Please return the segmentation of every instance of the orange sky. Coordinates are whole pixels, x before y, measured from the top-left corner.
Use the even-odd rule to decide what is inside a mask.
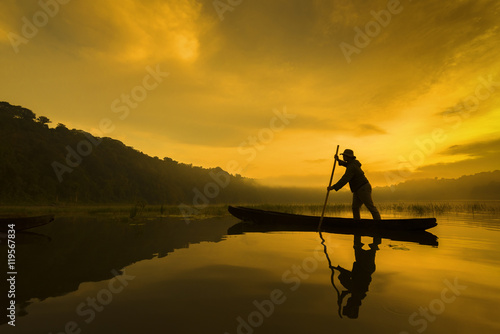
[[[56,123],[115,138],[152,156],[170,157],[181,162],[208,167],[218,166],[271,185],[322,186],[328,182],[335,146],[354,149],[372,184],[381,186],[419,177],[451,177],[499,169],[500,63],[499,23],[500,5],[498,1],[444,1],[286,0],[218,1],[170,0],[73,1],[63,0],[22,1],[7,0],[0,3],[1,100],[26,107]],[[105,134],[98,130],[103,119],[112,125]]]

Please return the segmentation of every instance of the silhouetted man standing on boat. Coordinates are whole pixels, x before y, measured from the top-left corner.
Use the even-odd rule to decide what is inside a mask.
[[[338,191],[345,185],[349,183],[350,188],[353,195],[352,205],[353,217],[356,221],[360,219],[360,208],[364,203],[372,215],[374,220],[380,220],[381,218],[377,208],[374,206],[371,193],[372,193],[372,188],[369,182],[361,168],[361,163],[357,160],[352,150],[350,149],[345,149],[343,153],[344,160],[340,160],[336,154],[335,158],[341,166],[346,167],[345,173],[337,183],[330,187],[328,187],[328,190],[333,190]]]

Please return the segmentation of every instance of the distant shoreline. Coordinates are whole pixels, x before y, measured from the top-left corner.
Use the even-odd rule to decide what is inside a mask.
[[[181,217],[182,215],[177,205],[97,204],[62,204],[60,205],[0,205],[0,215],[27,215],[54,214],[60,216],[84,215],[96,216],[127,217],[131,218],[138,217]],[[436,215],[453,212],[460,213],[489,213],[496,214],[500,213],[500,200],[421,200],[417,201],[379,201],[375,203],[382,213],[399,213],[419,215]],[[289,203],[277,204],[248,204],[240,203],[239,205],[249,206],[268,210],[298,213],[306,212],[312,214],[321,213],[322,203],[312,204]],[[221,216],[227,214],[227,206],[235,203],[214,204],[200,210],[199,215]],[[350,202],[338,202],[330,201],[326,212],[331,214],[352,211]],[[366,210],[363,206],[362,210]]]

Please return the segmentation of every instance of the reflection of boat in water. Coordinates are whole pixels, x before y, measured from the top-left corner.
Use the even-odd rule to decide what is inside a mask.
[[[15,241],[16,245],[40,244],[47,243],[51,241],[50,237],[44,234],[37,233],[26,231],[18,231],[15,237]],[[8,233],[6,232],[0,232],[0,239],[7,239],[8,237]]]
[[[438,246],[437,236],[424,230],[437,225],[434,218],[395,220],[378,222],[366,219],[357,224],[353,219],[337,218],[325,218],[319,235],[331,274],[330,281],[337,295],[338,314],[341,318],[345,316],[352,319],[358,318],[361,305],[367,295],[372,278],[376,268],[375,261],[375,256],[383,239],[406,242],[411,242],[423,245]],[[269,232],[318,232],[319,217],[289,214],[237,207],[229,207],[229,212],[243,221],[236,224],[228,229],[228,234],[232,235],[250,232],[264,233]],[[331,234],[353,235],[353,246],[355,260],[350,270],[339,265],[334,265],[323,236],[325,232]],[[368,244],[368,250],[362,242],[362,237],[372,237],[372,242]],[[340,292],[335,283],[336,277],[343,288]],[[385,226],[383,222],[389,222]]]
[[[345,229],[338,229],[324,226],[321,231],[335,234],[358,235],[370,237],[377,237],[383,239],[387,239],[395,241],[410,242],[431,246],[438,246],[438,237],[430,232],[424,231],[389,231],[383,230],[377,231],[375,230],[358,232],[360,231]],[[264,223],[257,224],[245,222],[241,222],[234,225],[228,229],[228,235],[234,235],[250,232],[317,232],[317,226],[298,226],[294,224],[288,224],[282,223],[272,224]]]
[[[381,230],[410,231],[425,230],[437,226],[436,218],[421,218],[399,219],[385,219],[381,220],[363,219],[356,221],[352,218],[324,217],[322,226],[331,228],[363,231],[364,230]],[[305,227],[312,226],[318,227],[320,217],[277,212],[243,207],[235,207],[229,206],[228,211],[234,216],[245,221],[251,221],[255,223],[284,223],[292,225]]]
[[[365,249],[365,245],[362,241],[362,236],[359,234],[354,234],[353,245],[355,260],[350,270],[339,265],[335,266],[332,264],[332,260],[328,252],[326,242],[321,231],[319,234],[321,241],[331,274],[330,281],[337,294],[338,315],[342,318],[342,314],[352,319],[357,319],[362,302],[368,293],[370,284],[372,280],[372,276],[375,272],[376,268],[375,259],[376,254],[382,241],[380,237],[376,236],[372,236],[372,242],[367,245],[369,249]],[[338,271],[338,280],[344,289],[341,293],[335,283],[335,272]],[[430,233],[421,230],[419,233],[425,233],[438,239]],[[418,242],[422,245],[427,243]],[[434,246],[437,246],[437,240]]]
[[[53,221],[54,219],[54,215],[43,215],[41,216],[34,216],[30,217],[22,216],[4,216],[0,217],[0,231],[5,232],[10,229],[9,225],[13,224],[16,231],[19,231],[45,225]]]

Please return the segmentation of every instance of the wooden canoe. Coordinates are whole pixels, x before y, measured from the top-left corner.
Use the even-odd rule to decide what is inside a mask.
[[[8,217],[0,217],[0,232],[6,232],[10,229],[9,225],[13,223],[15,231],[20,231],[40,226],[45,225],[49,223],[54,220],[54,215],[44,215],[40,216],[34,216],[28,217],[24,216],[18,217],[14,216]]]
[[[411,219],[400,219],[376,221],[369,219],[364,219],[357,223],[353,219],[345,218],[325,217],[322,226],[321,230],[328,233],[348,235],[356,235],[381,238],[396,241],[409,242],[438,247],[438,237],[435,235],[424,230],[433,227],[437,225],[435,218]],[[320,217],[289,214],[276,212],[239,207],[228,207],[229,212],[243,221],[229,228],[228,234],[233,235],[245,233],[290,232],[317,232]],[[416,221],[420,228],[416,228],[415,223]],[[409,224],[414,226],[412,227],[406,226]]]
[[[357,221],[351,218],[324,217],[322,225],[322,230],[330,229],[345,230],[376,230],[399,231],[422,231],[437,226],[436,218],[387,219],[380,220],[364,219]],[[256,224],[275,224],[279,223],[302,228],[307,227],[311,228],[318,227],[320,217],[268,211],[250,208],[229,206],[228,211],[234,216],[244,221],[250,221]]]

